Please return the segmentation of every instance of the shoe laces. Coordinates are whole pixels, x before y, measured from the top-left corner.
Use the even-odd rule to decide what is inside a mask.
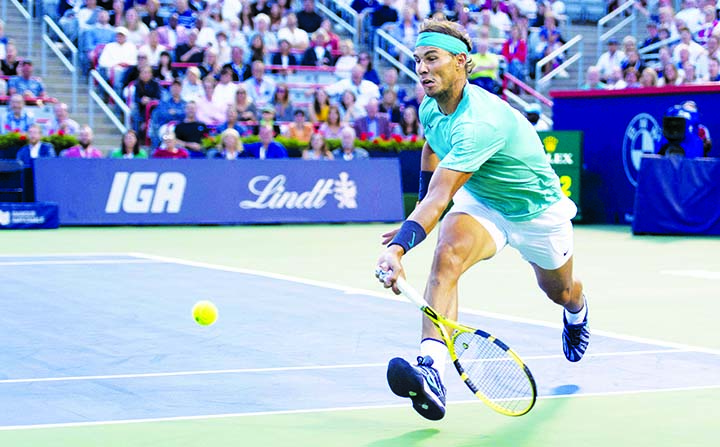
[[[581,323],[576,325],[567,325],[566,328],[568,336],[570,340],[571,344],[576,345],[583,341],[583,333],[585,329],[585,323]]]

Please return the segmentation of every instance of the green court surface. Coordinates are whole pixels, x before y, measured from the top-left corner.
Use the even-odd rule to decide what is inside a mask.
[[[499,415],[467,395],[450,404],[444,421],[430,422],[422,419],[399,397],[395,405],[263,413],[189,419],[134,421],[9,429],[0,428],[0,447],[38,446],[71,447],[100,446],[294,446],[431,446],[435,447],[508,446],[715,446],[720,434],[720,371],[709,371],[719,377],[714,386],[662,389],[660,371],[647,373],[648,390],[542,398],[528,415],[514,419]],[[576,226],[575,270],[586,286],[592,330],[648,340],[698,348],[712,356],[720,356],[720,331],[716,320],[720,312],[720,238],[632,236],[628,227]],[[0,252],[3,256],[80,253],[138,253],[272,273],[381,293],[382,289],[372,274],[380,249],[380,235],[395,225],[370,224],[366,225],[320,225],[229,227],[69,228],[50,231],[0,231]],[[494,259],[473,268],[461,282],[461,307],[560,326],[561,310],[542,296],[535,284],[531,268],[510,248]],[[421,287],[428,269],[435,235],[429,235],[428,240],[405,258],[409,282]],[[366,337],[387,337],[388,325],[375,325],[368,319]],[[3,312],[21,312],[14,299],[0,291]],[[605,368],[592,372],[600,377],[620,377],[622,372]],[[222,323],[243,325],[241,316],[222,314]],[[407,318],[419,318],[409,304]],[[562,352],[558,330],[557,351]]]

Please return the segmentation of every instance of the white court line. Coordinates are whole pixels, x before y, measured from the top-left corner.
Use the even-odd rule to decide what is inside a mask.
[[[35,253],[31,254],[25,253],[6,253],[0,254],[0,258],[23,258],[62,257],[66,258],[75,257],[111,257],[116,256],[121,257],[136,256],[125,252],[73,252],[71,253]]]
[[[293,282],[341,291],[347,294],[368,296],[398,302],[407,302],[406,299],[392,295],[389,291],[385,292],[373,291],[343,286],[327,282],[305,279],[297,277],[249,269],[226,266],[162,256],[146,254],[137,252],[131,252],[124,255],[156,260],[163,262],[221,271],[246,274]],[[715,355],[720,355],[720,350],[646,338],[633,336],[598,330],[593,327],[592,334],[628,341],[659,346],[681,350],[700,352]],[[543,321],[490,312],[482,311],[460,307],[460,311],[468,314],[501,320],[557,329],[562,328],[562,324]]]
[[[0,385],[5,384],[73,381],[126,379],[210,375],[256,373],[305,371],[344,369],[353,369],[386,367],[387,362],[379,363],[348,364],[340,365],[320,365],[285,367],[228,369],[183,371],[168,372],[97,375],[83,376],[52,377],[9,379],[0,379]],[[662,349],[664,350],[654,350],[596,353],[585,353],[584,359],[591,358],[669,354],[694,352],[696,351]],[[526,361],[563,359],[564,355],[553,355],[527,356],[522,358]],[[478,362],[487,361],[497,361],[495,360],[481,360]]]
[[[97,426],[134,424],[176,421],[209,420],[217,419],[264,416],[324,413],[344,411],[357,411],[398,408],[407,408],[407,403],[394,404],[359,406],[321,408],[294,410],[284,410],[257,412],[231,413],[185,416],[135,419],[100,421],[26,425],[0,426],[0,431],[25,430]],[[661,389],[619,391],[598,393],[570,393],[545,396],[538,396],[538,400],[555,399],[573,397],[599,397],[625,395],[633,395],[651,393],[682,392],[691,391],[720,389],[720,385],[709,385],[707,386],[685,387]],[[464,405],[471,404],[476,405],[482,403],[477,399],[469,400],[449,401],[447,406]]]
[[[0,266],[22,266],[45,265],[84,265],[107,264],[144,264],[157,263],[159,262],[147,259],[119,259],[117,260],[64,260],[42,261],[0,261]]]
[[[716,271],[698,270],[661,270],[661,274],[677,276],[683,276],[695,278],[706,279],[720,280],[720,272]]]

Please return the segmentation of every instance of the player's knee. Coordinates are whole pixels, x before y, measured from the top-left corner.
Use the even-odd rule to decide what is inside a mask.
[[[453,244],[440,241],[435,250],[434,256],[433,269],[435,272],[458,277],[462,272],[463,260],[455,245]]]

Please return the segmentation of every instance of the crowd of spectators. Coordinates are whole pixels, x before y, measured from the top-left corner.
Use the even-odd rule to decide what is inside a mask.
[[[44,7],[80,49],[82,70],[97,69],[131,108],[131,128],[111,156],[128,158],[159,157],[267,158],[288,156],[275,137],[284,136],[308,144],[303,159],[361,159],[367,156],[348,142],[351,129],[353,138],[423,138],[417,111],[424,94],[421,86],[400,86],[396,68],[376,70],[370,53],[356,49],[351,36],[338,35],[329,19],[316,12],[314,0],[164,0],[76,0],[44,0]],[[535,76],[535,64],[567,41],[562,31],[567,18],[563,0],[347,0],[351,8],[368,15],[371,30],[382,29],[411,49],[421,20],[438,14],[464,24],[474,42],[473,69],[468,80],[494,93],[500,93],[502,70],[523,81]],[[688,84],[720,80],[718,50],[719,30],[714,0],[684,0],[682,10],[674,12],[671,0],[637,1],[636,7],[648,21],[647,35],[608,39],[607,50],[586,72],[584,88],[625,88]],[[33,75],[32,61],[18,59],[16,46],[4,37],[4,28],[0,22],[1,88],[10,96],[7,116],[2,124],[2,131],[17,130],[26,133],[35,122],[24,109],[23,101],[45,96],[44,84]],[[98,156],[91,148],[92,131],[68,118],[66,104],[57,104],[54,119],[42,128],[44,133],[64,132],[82,137],[81,148],[64,154],[86,157]],[[321,82],[297,82],[305,71],[328,74]],[[542,67],[542,74],[555,70],[563,61],[562,53]],[[326,149],[328,139],[340,139],[343,147],[333,153]],[[391,49],[400,62],[413,66],[403,52]],[[219,144],[208,152],[206,145],[208,137],[216,137]],[[255,135],[260,142],[243,145],[242,138]],[[557,76],[568,76],[562,69]]]

